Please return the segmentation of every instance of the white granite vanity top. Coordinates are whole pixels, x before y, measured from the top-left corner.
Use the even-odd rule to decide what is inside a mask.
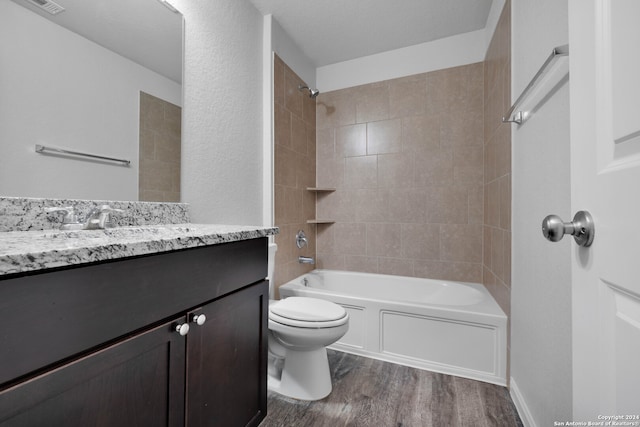
[[[152,225],[110,228],[103,230],[62,231],[57,230],[19,231],[0,232],[0,276],[5,275],[51,268],[61,267],[175,250],[257,238],[277,234],[278,229],[267,227],[201,224],[179,224]]]

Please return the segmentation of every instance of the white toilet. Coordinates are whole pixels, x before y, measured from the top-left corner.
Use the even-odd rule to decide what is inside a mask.
[[[289,297],[284,300],[269,300],[268,343],[269,351],[268,384],[269,389],[285,396],[303,400],[318,400],[328,396],[332,389],[326,346],[333,344],[347,332],[349,318],[344,308],[332,302],[315,298],[299,297]],[[273,270],[277,245],[269,244],[269,263],[268,278],[273,277]],[[270,296],[273,297],[273,289],[270,282]]]

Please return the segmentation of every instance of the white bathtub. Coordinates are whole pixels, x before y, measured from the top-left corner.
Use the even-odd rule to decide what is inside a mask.
[[[348,311],[350,318],[350,328],[346,335],[330,348],[338,350],[400,364],[502,385],[506,385],[506,341],[507,317],[482,284],[456,282],[385,275],[326,270],[314,270],[279,287],[281,298],[297,295],[326,299],[341,305]]]

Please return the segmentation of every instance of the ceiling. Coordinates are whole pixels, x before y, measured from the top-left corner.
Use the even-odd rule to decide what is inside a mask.
[[[491,6],[493,0],[287,0],[250,0],[263,15],[272,14],[274,18],[314,64],[318,67],[443,38],[482,29],[485,27]]]

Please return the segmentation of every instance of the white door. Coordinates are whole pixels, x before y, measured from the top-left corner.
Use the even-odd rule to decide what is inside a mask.
[[[573,331],[573,367],[574,419],[578,421],[598,420],[599,416],[621,415],[630,417],[629,421],[640,421],[632,417],[640,415],[640,0],[569,0],[571,151],[572,206],[574,211],[587,210],[593,215],[595,226],[595,240],[590,248],[574,246],[572,255]]]

